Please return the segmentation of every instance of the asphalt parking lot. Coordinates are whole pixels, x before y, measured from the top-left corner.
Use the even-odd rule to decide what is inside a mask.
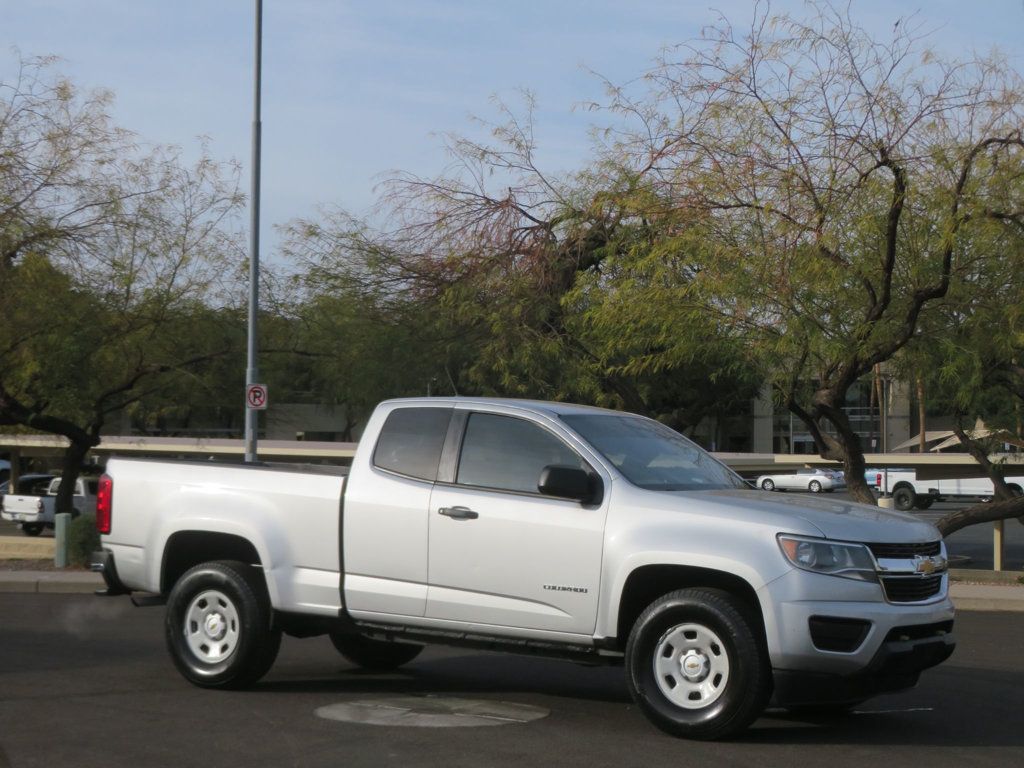
[[[689,743],[666,737],[647,723],[628,698],[621,668],[588,668],[565,662],[431,647],[399,673],[367,674],[345,663],[325,638],[286,639],[278,663],[263,682],[247,692],[217,692],[195,689],[178,676],[163,648],[163,608],[133,608],[126,598],[13,594],[0,597],[0,767],[69,766],[115,768],[121,766],[445,766],[579,766],[704,765],[755,766],[822,764],[840,767],[879,763],[940,766],[1004,766],[1018,763],[1024,740],[1019,713],[1024,710],[1024,659],[1019,652],[1024,614],[961,613],[958,619],[959,648],[949,662],[925,675],[918,689],[865,702],[854,713],[835,720],[798,718],[772,711],[739,740],[725,743]],[[316,710],[391,697],[422,700],[426,709],[451,697],[495,705],[505,702],[547,712],[541,719],[492,727],[429,728],[378,726],[324,719]]]

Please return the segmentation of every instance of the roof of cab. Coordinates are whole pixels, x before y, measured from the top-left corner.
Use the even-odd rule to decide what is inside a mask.
[[[384,401],[381,405],[401,404],[406,405],[428,405],[437,406],[441,405],[464,406],[500,406],[530,412],[554,416],[577,413],[603,413],[620,415],[624,412],[590,406],[560,402],[507,398],[469,397],[456,396],[458,397],[433,397],[401,398]]]

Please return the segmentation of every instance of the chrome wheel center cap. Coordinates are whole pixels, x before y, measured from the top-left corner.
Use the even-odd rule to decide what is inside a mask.
[[[706,678],[709,672],[709,660],[705,655],[695,650],[690,650],[680,660],[680,666],[683,676],[689,681],[694,682],[698,682]]]
[[[212,613],[205,618],[204,629],[209,638],[216,640],[220,640],[226,633],[227,629],[226,624],[222,615],[218,613]]]

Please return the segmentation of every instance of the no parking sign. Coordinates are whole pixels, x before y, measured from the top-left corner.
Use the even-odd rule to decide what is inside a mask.
[[[248,408],[252,410],[266,410],[268,403],[268,391],[266,385],[262,384],[249,384],[246,389],[246,403]]]

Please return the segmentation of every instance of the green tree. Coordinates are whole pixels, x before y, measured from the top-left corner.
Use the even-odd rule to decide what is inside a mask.
[[[924,376],[931,406],[954,416],[954,430],[964,449],[976,459],[993,482],[995,503],[980,504],[949,513],[936,523],[944,535],[977,523],[1017,517],[1024,523],[1024,501],[1005,482],[1006,473],[1018,474],[1007,461],[1015,455],[1004,453],[1007,442],[1017,443],[1018,459],[1022,436],[1021,417],[1024,406],[1024,352],[1024,282],[1020,278],[1024,265],[1024,228],[992,220],[971,245],[973,252],[998,251],[1004,258],[980,262],[989,269],[962,280],[942,310],[929,318],[931,343],[918,345],[899,360],[903,369],[917,370]],[[971,427],[981,419],[988,430],[978,433]],[[1017,168],[1017,178],[1024,178],[1024,168]]]
[[[27,61],[18,79],[0,86],[0,291],[5,317],[0,329],[0,425],[25,427],[68,437],[58,511],[70,511],[72,489],[86,451],[98,443],[100,430],[111,414],[130,407],[177,376],[184,375],[225,352],[214,337],[181,334],[207,306],[227,303],[224,294],[233,271],[229,265],[242,262],[236,236],[227,225],[243,200],[237,190],[237,168],[224,168],[203,155],[196,164],[187,167],[173,150],[136,151],[130,135],[113,127],[105,114],[109,94],[78,95],[69,82],[51,74],[51,61]]]
[[[927,51],[912,18],[900,20],[887,41],[876,40],[850,19],[848,10],[813,3],[809,20],[772,16],[760,5],[751,27],[740,30],[723,21],[697,42],[670,50],[645,79],[651,90],[636,97],[614,88],[611,108],[627,122],[606,151],[629,159],[653,192],[649,217],[672,218],[681,249],[699,255],[674,300],[691,309],[692,323],[680,322],[676,327],[700,329],[709,317],[746,340],[751,358],[764,361],[777,396],[807,426],[822,457],[842,462],[854,497],[874,502],[865,482],[863,449],[844,408],[851,386],[919,337],[922,317],[941,304],[953,287],[1003,254],[970,250],[976,227],[1020,225],[1022,210],[1018,175],[1024,115],[1020,77],[998,56],[950,62]],[[668,261],[648,264],[651,283],[672,281],[676,266]]]
[[[680,429],[693,428],[702,418],[752,396],[752,377],[735,364],[735,349],[705,323],[708,334],[671,339],[674,361],[664,354],[656,366],[641,366],[636,360],[665,345],[665,338],[645,339],[630,326],[632,315],[619,313],[605,296],[613,282],[631,281],[622,263],[632,252],[651,249],[662,236],[658,222],[645,219],[636,205],[646,195],[626,169],[604,165],[561,180],[548,175],[537,166],[530,108],[522,120],[503,107],[503,122],[490,126],[493,140],[487,144],[450,136],[451,169],[436,179],[399,176],[389,183],[382,203],[387,220],[400,224],[386,232],[375,232],[343,215],[328,216],[320,223],[300,222],[292,227],[294,251],[330,256],[315,265],[320,275],[343,276],[343,295],[354,289],[372,295],[421,340],[436,362],[440,388],[461,393],[567,399],[625,408],[660,418]],[[707,381],[718,378],[719,392],[713,397]]]

